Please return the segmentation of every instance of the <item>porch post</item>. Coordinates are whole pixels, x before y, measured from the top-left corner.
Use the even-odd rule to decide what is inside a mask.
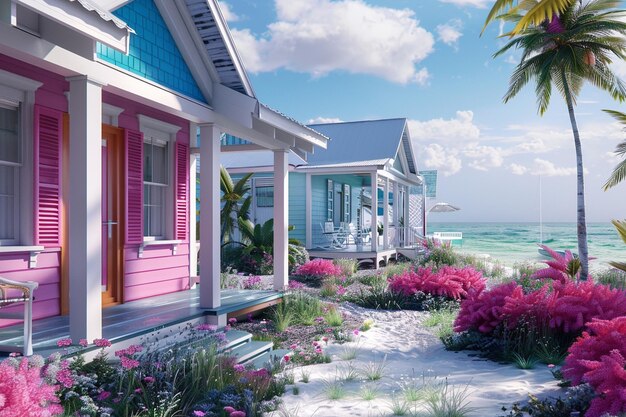
[[[220,294],[220,165],[220,129],[213,124],[201,124],[200,129],[200,158],[201,162],[200,183],[200,289],[200,308],[216,308],[221,305]]]
[[[384,188],[383,203],[383,245],[384,249],[389,249],[389,218],[388,214],[389,206],[389,179],[385,178]]]
[[[306,240],[305,244],[307,249],[311,248],[313,243],[312,236],[312,181],[311,174],[307,172],[306,176],[305,191],[305,211],[306,231],[305,229],[306,236]]]
[[[86,76],[68,77],[70,86],[69,107],[70,122],[69,155],[69,197],[69,215],[71,219],[68,225],[69,235],[69,268],[70,336],[76,343],[80,339],[91,340],[102,337],[102,191],[102,167],[102,84]]]
[[[371,175],[371,205],[372,203],[371,212],[371,249],[374,253],[377,251],[378,241],[378,230],[377,215],[378,207],[377,188],[378,190],[377,181],[377,172],[373,172]],[[378,268],[378,265],[375,266]]]
[[[401,227],[399,221],[402,213],[400,213],[401,200],[399,191],[400,191],[399,183],[397,181],[393,181],[393,218],[393,224],[395,228],[394,241],[392,242],[394,246],[399,246],[401,236],[404,236],[404,231]]]
[[[195,282],[198,275],[198,271],[197,264],[198,260],[197,235],[197,221],[196,212],[197,208],[196,204],[197,194],[196,190],[197,170],[197,163],[198,157],[196,153],[190,153],[189,174],[189,261],[190,287],[192,287]],[[197,126],[194,124],[190,124],[190,148],[198,148],[197,131]]]
[[[288,284],[288,202],[289,198],[288,167],[288,150],[284,149],[274,150],[274,252],[273,256],[274,268],[274,290],[279,291],[284,290]]]

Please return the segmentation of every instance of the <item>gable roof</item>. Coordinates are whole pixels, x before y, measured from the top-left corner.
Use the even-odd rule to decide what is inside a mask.
[[[402,146],[407,157],[410,173],[416,173],[415,164],[409,136],[405,118],[388,119],[308,125],[312,128],[330,138],[326,151],[317,152],[308,156],[309,166],[345,164],[355,165],[356,162],[376,161],[394,159]]]
[[[236,49],[227,25],[215,0],[183,0],[202,40],[205,48],[220,78],[220,83],[234,90],[252,97],[256,97]]]

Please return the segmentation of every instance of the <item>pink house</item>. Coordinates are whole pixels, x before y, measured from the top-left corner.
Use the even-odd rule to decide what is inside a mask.
[[[219,171],[222,134],[243,138],[250,147],[274,151],[275,233],[275,290],[283,289],[287,283],[288,151],[303,154],[325,145],[328,138],[257,102],[216,0],[102,0],[10,0],[0,4],[0,276],[14,280],[39,282],[34,305],[34,320],[56,316],[69,316],[69,335],[75,340],[101,338],[103,330],[103,308],[186,290],[199,281],[200,308],[218,309],[220,305]],[[200,178],[200,277],[195,279],[198,254],[196,238],[196,164],[202,159]],[[16,321],[0,319],[0,338]],[[217,313],[211,320],[223,324],[226,315]]]

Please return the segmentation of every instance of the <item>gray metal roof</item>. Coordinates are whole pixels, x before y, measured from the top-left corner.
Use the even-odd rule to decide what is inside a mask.
[[[309,166],[355,163],[369,161],[395,159],[402,141],[408,159],[411,172],[415,173],[415,165],[410,145],[410,139],[406,131],[406,119],[402,118],[390,119],[308,125],[313,129],[329,137],[330,139],[327,146],[327,150],[316,152],[308,156]]]
[[[102,8],[96,3],[91,0],[67,0],[71,2],[77,1],[82,7],[88,11],[97,13],[104,21],[109,21],[115,24],[118,28],[127,30],[132,33],[135,33],[135,31],[127,25],[127,23],[115,16],[110,12]]]
[[[364,161],[360,161],[344,162],[333,164],[311,164],[309,160],[309,165],[305,165],[299,168],[306,171],[309,168],[329,168],[362,167],[379,167],[383,166],[390,161],[389,157],[384,159],[380,159]],[[322,150],[321,152],[326,152]],[[310,160],[310,155],[308,159]]]
[[[216,2],[212,0],[185,0],[187,8],[200,36],[209,56],[215,67],[220,78],[220,83],[238,92],[254,97],[253,91],[242,64],[238,56],[228,29],[220,12]]]

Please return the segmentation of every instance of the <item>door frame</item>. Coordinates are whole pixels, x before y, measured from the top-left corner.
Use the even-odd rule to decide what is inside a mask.
[[[112,226],[112,238],[108,240],[107,254],[108,272],[107,283],[110,283],[110,290],[102,292],[102,306],[106,307],[123,303],[123,267],[124,259],[123,252],[124,248],[123,235],[125,228],[124,195],[125,186],[124,175],[123,141],[124,137],[123,129],[108,125],[102,125],[102,139],[107,141],[108,155],[108,173],[109,205],[112,210],[112,220],[117,221],[117,225]]]

